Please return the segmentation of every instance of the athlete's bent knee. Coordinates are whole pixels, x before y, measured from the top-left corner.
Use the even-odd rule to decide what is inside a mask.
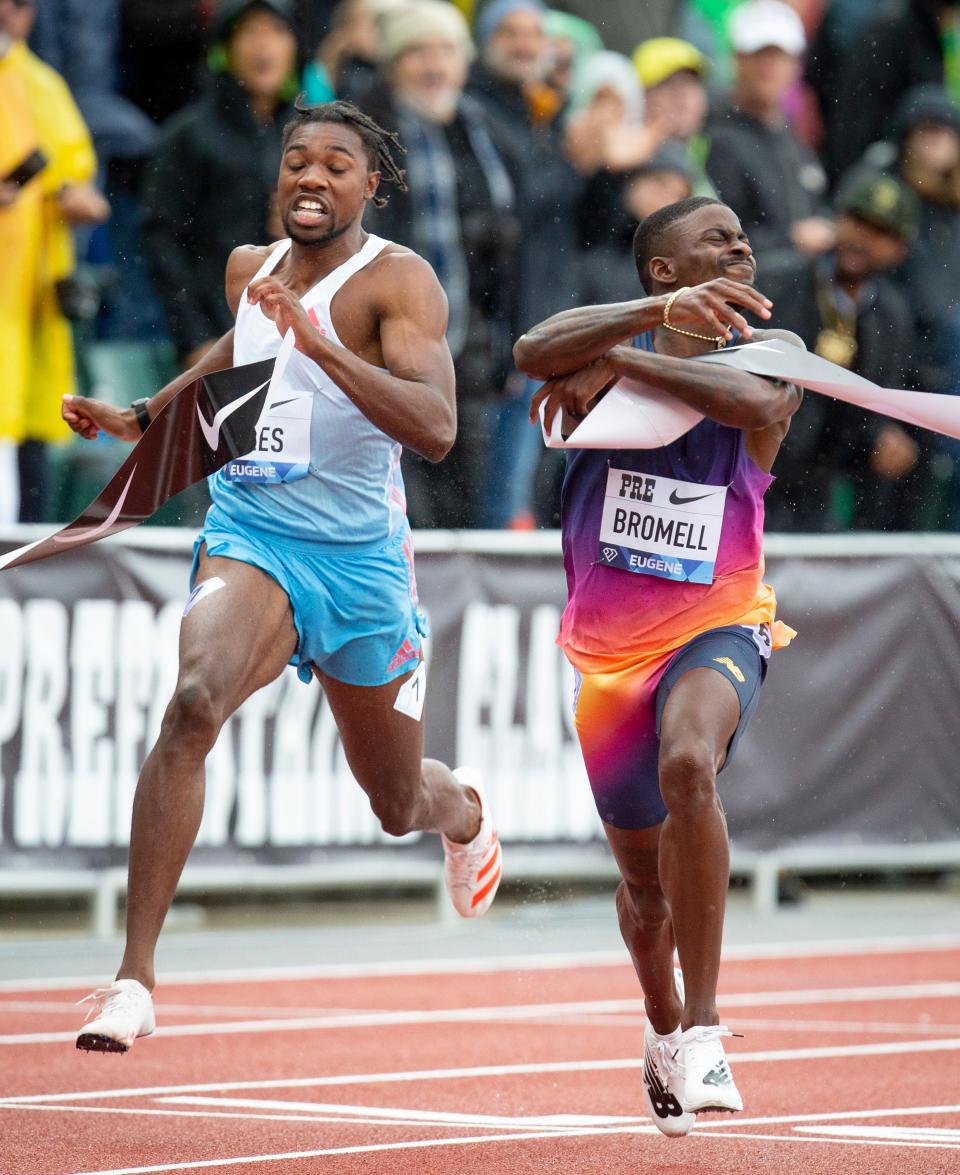
[[[688,743],[667,749],[661,754],[660,769],[660,790],[667,809],[673,815],[701,810],[705,807],[715,806],[718,802],[716,790],[716,768],[712,750],[704,743]]]
[[[199,679],[185,678],[178,683],[164,718],[163,733],[176,740],[180,746],[196,747],[205,751],[212,747],[219,733],[221,722],[218,710],[209,687]]]
[[[670,911],[659,884],[639,885],[629,883],[625,880],[619,884],[616,895],[616,903],[619,921],[622,930],[630,929],[645,935],[659,934],[670,919]]]

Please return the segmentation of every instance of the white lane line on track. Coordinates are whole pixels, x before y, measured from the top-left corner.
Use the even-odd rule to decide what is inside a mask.
[[[157,1099],[166,1104],[201,1106],[227,1106],[245,1109],[277,1109],[290,1112],[312,1112],[320,1116],[333,1113],[359,1118],[372,1125],[383,1115],[392,1120],[405,1120],[414,1124],[423,1122],[478,1127],[532,1129],[573,1129],[598,1126],[638,1126],[647,1124],[644,1119],[634,1116],[556,1114],[539,1116],[500,1116],[442,1111],[429,1111],[400,1107],[381,1107],[332,1103],[297,1102],[268,1099],[180,1096]]]
[[[341,1116],[330,1114],[227,1111],[160,1109],[152,1107],[129,1107],[31,1103],[17,1105],[17,1109],[26,1111],[138,1116],[157,1116],[183,1118],[209,1118],[242,1121],[253,1120],[306,1122],[325,1125],[335,1123],[355,1126],[402,1127],[409,1129],[413,1125],[425,1128],[432,1127],[449,1130],[453,1124],[443,1118],[432,1117],[412,1123],[408,1117],[398,1118],[373,1116],[366,1120],[355,1115]],[[486,1127],[482,1122],[464,1123],[472,1128],[502,1129],[495,1126]],[[530,1124],[546,1130],[549,1125],[533,1118]],[[650,1124],[646,1129],[648,1133],[660,1133]],[[562,1133],[572,1128],[557,1126],[556,1130]],[[0,1104],[0,1109],[8,1108]]]
[[[827,1144],[884,1147],[898,1147],[904,1149],[960,1149],[960,1145],[946,1142],[895,1141],[863,1138],[824,1137],[796,1134],[777,1135],[773,1134],[759,1134],[730,1130],[697,1135],[697,1137],[714,1139],[735,1138],[756,1141],[769,1141],[803,1143],[823,1143]]]
[[[180,1016],[190,1016],[205,1015],[260,1016],[272,1018],[311,1017],[377,1013],[377,1009],[365,1008],[322,1006],[301,1007],[293,1006],[251,1006],[220,1004],[179,1004],[156,1002],[154,1006],[158,1018],[165,1015]],[[69,1000],[54,1001],[0,999],[0,1013],[51,1013],[76,1015],[77,1001]]]
[[[949,1104],[945,1105],[918,1106],[878,1109],[835,1111],[789,1115],[779,1115],[750,1118],[746,1117],[707,1119],[696,1124],[697,1132],[711,1128],[728,1129],[732,1126],[773,1125],[812,1122],[822,1122],[861,1119],[960,1114],[960,1104]]]
[[[738,1030],[754,1030],[803,1033],[810,1032],[822,1032],[842,1034],[857,1034],[870,1033],[888,1035],[907,1035],[920,1032],[932,1036],[952,1036],[960,1034],[960,1024],[949,1024],[933,1022],[913,1022],[817,1020],[748,1018],[737,1015],[730,1025]],[[616,1029],[627,1027],[641,1031],[647,1022],[644,1015],[604,1015],[592,1016],[565,1016],[552,1020],[545,1018],[544,1022],[564,1026],[584,1026]]]
[[[533,1131],[521,1133],[410,1141],[262,1155],[255,1155],[154,1165],[142,1167],[74,1172],[70,1175],[154,1175],[161,1172],[196,1170],[259,1163],[296,1161],[302,1159],[366,1153],[381,1153],[393,1151],[476,1145],[495,1143],[626,1134],[650,1134],[650,1127],[579,1128],[562,1132]],[[691,1139],[707,1139],[714,1140],[733,1137],[750,1140],[754,1142],[779,1141],[841,1145],[891,1146],[909,1149],[960,1149],[956,1144],[943,1142],[899,1141],[873,1139],[831,1138],[795,1134],[783,1135],[767,1135],[725,1131],[690,1135]]]
[[[921,1127],[876,1126],[837,1125],[839,1126],[795,1126],[796,1131],[817,1135],[859,1138],[889,1139],[906,1141],[949,1142],[960,1144],[960,1129],[950,1128]]]
[[[0,1099],[0,1109],[13,1109],[31,1103],[71,1102],[117,1098],[213,1092],[230,1092],[246,1090],[291,1089],[396,1083],[413,1083],[432,1080],[448,1081],[527,1074],[627,1071],[642,1068],[642,1058],[632,1057],[620,1059],[587,1060],[482,1066],[456,1069],[418,1070],[378,1074],[328,1075],[320,1077],[93,1090],[62,1093],[18,1095]],[[799,1060],[906,1054],[919,1052],[960,1051],[960,1038],[945,1040],[923,1040],[873,1043],[861,1045],[825,1047],[732,1054],[731,1059],[735,1065]]]
[[[437,1009],[392,1010],[293,1018],[167,1025],[156,1030],[156,1037],[176,1037],[332,1030],[435,1024],[535,1021],[572,1015],[636,1013],[643,1010],[643,1000],[623,999]],[[718,998],[720,1009],[835,1004],[905,1000],[954,998],[960,996],[960,982],[936,982],[880,986],[721,994]],[[33,1044],[64,1043],[75,1039],[76,1031],[57,1031],[42,1033],[0,1034],[0,1046],[21,1046]]]
[[[349,978],[366,978],[452,974],[485,974],[521,970],[562,970],[597,967],[631,967],[625,950],[507,955],[490,959],[441,959],[400,962],[353,963],[261,968],[169,972],[163,975],[163,984],[213,985],[231,983]],[[864,953],[901,955],[921,951],[939,952],[960,949],[960,935],[928,935],[891,938],[879,937],[837,940],[813,940],[801,943],[748,945],[725,947],[722,955],[725,962],[829,957],[860,959]],[[83,989],[102,985],[104,976],[100,974],[38,980],[0,979],[0,991],[47,991]]]

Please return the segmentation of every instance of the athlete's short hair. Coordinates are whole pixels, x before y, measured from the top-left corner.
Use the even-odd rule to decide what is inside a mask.
[[[396,185],[399,190],[406,192],[405,173],[396,162],[393,153],[406,154],[397,134],[387,130],[351,102],[339,100],[309,106],[305,101],[305,97],[302,93],[294,104],[295,117],[283,127],[282,144],[284,150],[294,132],[305,125],[331,123],[348,126],[360,137],[366,151],[369,169],[381,172],[385,180]],[[376,207],[383,207],[387,202],[386,197],[374,197]]]
[[[648,216],[639,224],[634,236],[633,251],[639,277],[645,289],[650,292],[649,262],[656,256],[663,255],[666,239],[677,224],[701,208],[712,205],[728,206],[714,197],[694,196],[667,205]]]

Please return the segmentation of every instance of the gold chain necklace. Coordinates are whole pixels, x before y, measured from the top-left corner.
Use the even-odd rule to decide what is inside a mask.
[[[713,344],[718,349],[722,349],[726,344],[727,339],[723,336],[708,336],[683,329],[670,324],[669,319],[670,311],[675,301],[683,294],[689,291],[690,287],[681,287],[673,292],[668,298],[664,307],[662,325],[672,332]]]

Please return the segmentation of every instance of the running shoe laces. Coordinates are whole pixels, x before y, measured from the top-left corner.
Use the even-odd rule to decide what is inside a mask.
[[[682,1081],[679,1053],[681,1042],[679,1029],[667,1036],[658,1035],[648,1021],[644,1033],[643,1092],[645,1105],[653,1123],[661,1133],[669,1137],[681,1137],[689,1133],[696,1121],[695,1114],[687,1112],[681,1101]],[[674,973],[677,995],[682,1006],[684,998],[684,990],[682,974],[678,968]]]
[[[683,1033],[678,1058],[681,1067],[682,1103],[686,1110],[696,1113],[712,1110],[739,1111],[744,1107],[724,1052],[721,1038],[737,1036],[725,1025],[695,1026]]]
[[[90,1004],[76,1043],[78,1048],[90,1051],[127,1051],[137,1037],[148,1035],[156,1029],[151,995],[143,985],[132,979],[122,979],[107,987],[99,988],[78,1002],[78,1006]]]

